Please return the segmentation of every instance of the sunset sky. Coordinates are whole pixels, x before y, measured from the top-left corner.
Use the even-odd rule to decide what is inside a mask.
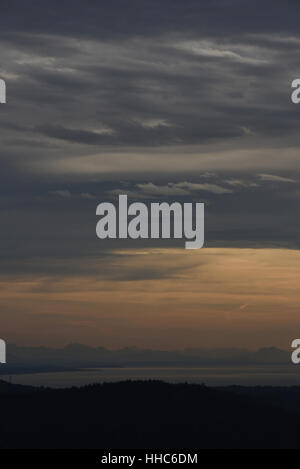
[[[0,105],[0,257],[0,337],[16,344],[61,346],[73,342],[116,348],[127,346],[168,349],[191,347],[290,347],[291,340],[300,335],[300,218],[299,213],[300,191],[300,107],[291,102],[291,82],[300,75],[299,2],[243,0],[177,1],[148,1],[72,2],[72,13],[69,17],[70,3],[65,0],[42,4],[33,0],[21,3],[11,0],[0,16],[0,78],[6,79],[8,104]],[[120,193],[128,194],[130,201],[205,202],[205,247],[197,251],[185,251],[183,241],[102,241],[96,238],[96,206],[103,201],[115,201]]]
[[[299,319],[300,295],[299,291],[300,251],[277,249],[261,249],[209,248],[197,251],[186,251],[182,249],[147,249],[115,252],[104,262],[87,258],[86,274],[63,275],[59,278],[37,275],[1,280],[1,306],[3,322],[2,332],[13,341],[27,344],[61,345],[75,340],[85,343],[115,348],[126,346],[152,347],[166,349],[203,346],[208,347],[232,346],[243,347],[252,347],[289,344],[300,326]]]

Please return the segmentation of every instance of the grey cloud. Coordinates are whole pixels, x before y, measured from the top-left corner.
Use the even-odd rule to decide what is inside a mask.
[[[18,151],[34,162],[35,158],[31,153],[33,142],[49,150],[44,153],[45,162],[53,160],[53,150],[57,159],[56,169],[59,173],[60,162],[70,154],[84,157],[90,153],[92,147],[116,148],[122,153],[126,147],[148,148],[183,145],[187,146],[209,144],[213,150],[215,144],[248,146],[254,144],[258,137],[288,136],[292,142],[297,142],[298,114],[296,109],[290,106],[288,92],[289,84],[275,46],[267,56],[259,41],[249,49],[243,36],[240,40],[228,38],[226,44],[221,44],[217,38],[198,39],[189,37],[187,43],[210,44],[206,48],[213,51],[213,57],[201,56],[198,61],[189,51],[178,50],[171,45],[175,40],[184,42],[182,38],[174,38],[168,34],[152,39],[128,39],[124,42],[84,39],[80,42],[70,37],[67,44],[77,53],[61,55],[54,52],[64,40],[58,36],[44,35],[42,43],[48,43],[53,56],[34,55],[35,49],[29,49],[34,37],[31,33],[28,52],[24,55],[13,42],[3,51],[11,73],[20,77],[10,82],[11,96],[18,98],[18,103],[12,101],[13,107],[8,116],[10,120],[15,119],[15,128],[6,130],[6,142],[10,145],[24,144]],[[234,64],[230,58],[233,53],[240,57],[249,56],[253,62],[256,56],[262,56],[262,64],[250,64],[245,60]],[[18,126],[22,128],[21,121],[26,122],[22,130],[32,137],[27,140],[18,138]],[[224,50],[233,52],[220,60],[215,51]],[[276,87],[277,99],[274,103],[274,91]],[[37,42],[42,39],[40,34],[35,37]],[[268,99],[272,92],[272,106]],[[295,57],[286,57],[288,63]],[[146,125],[155,121],[158,125]],[[44,103],[43,114],[39,111]],[[172,162],[172,154],[167,156]],[[249,83],[249,72],[252,78]]]
[[[87,192],[81,192],[79,196],[83,199],[85,199],[92,200],[96,198],[96,196]]]
[[[96,198],[95,195],[92,194],[88,192],[82,192],[78,194],[71,193],[69,190],[65,189],[60,189],[58,190],[50,191],[49,193],[52,195],[63,198],[67,199],[74,198],[79,198],[87,200],[93,200]]]
[[[71,192],[68,190],[57,190],[55,191],[51,191],[50,193],[56,196],[66,198],[70,198],[71,196]]]
[[[257,187],[258,185],[256,182],[237,179],[232,178],[225,181],[228,185],[235,187]]]
[[[150,182],[142,184],[137,184],[137,188],[141,190],[145,195],[152,196],[173,196],[177,195],[181,196],[185,196],[193,194],[195,192],[202,192],[200,191],[208,192],[216,194],[227,194],[232,193],[232,189],[225,188],[216,184],[206,183],[193,183],[186,181],[187,182],[170,183],[166,186],[162,186],[156,185]]]
[[[295,179],[287,177],[277,175],[267,174],[258,174],[259,178],[263,181],[277,182],[290,183],[296,183],[297,181]]]
[[[112,139],[109,135],[105,135],[105,134],[77,129],[71,129],[63,127],[58,125],[54,126],[50,125],[46,126],[37,127],[37,131],[45,135],[56,139],[60,139],[75,143],[80,143],[90,145],[97,145],[106,144],[112,143]]]

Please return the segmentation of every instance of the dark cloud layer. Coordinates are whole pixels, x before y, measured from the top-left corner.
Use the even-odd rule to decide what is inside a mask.
[[[299,5],[296,0],[291,0],[284,2],[277,0],[213,0],[189,0],[185,2],[178,0],[132,0],[128,2],[124,0],[113,0],[109,2],[99,2],[95,0],[87,0],[84,4],[78,0],[64,0],[49,2],[34,0],[30,0],[25,3],[17,0],[3,2],[2,12],[0,24],[2,32],[34,31],[44,33],[56,33],[68,35],[83,35],[100,38],[107,37],[114,39],[126,36],[160,34],[170,30],[218,36],[238,34],[242,32],[283,32],[298,33],[298,24],[297,17]]]
[[[103,247],[95,237],[95,207],[98,202],[115,197],[121,191],[142,200],[204,200],[207,204],[207,221],[206,238],[209,245],[298,247],[300,226],[298,214],[300,166],[298,153],[300,108],[290,103],[291,82],[300,72],[299,56],[300,40],[298,20],[300,11],[299,1],[220,1],[134,0],[113,2],[52,1],[2,2],[0,18],[0,77],[7,81],[8,103],[0,108],[0,162],[1,270],[11,272],[36,270],[70,272],[84,269],[82,259],[92,256],[104,256],[105,252],[125,244],[108,243]],[[52,260],[68,259],[65,266]]]

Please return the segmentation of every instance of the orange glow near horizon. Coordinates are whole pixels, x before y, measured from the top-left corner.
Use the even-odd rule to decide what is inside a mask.
[[[104,265],[99,261],[86,260],[90,265],[92,274],[46,277],[28,276],[21,278],[2,277],[0,283],[0,305],[2,313],[2,325],[1,336],[11,342],[27,345],[61,346],[72,341],[114,348],[134,345],[143,348],[175,349],[189,347],[238,347],[253,348],[273,345],[288,349],[292,339],[300,336],[300,292],[299,288],[300,270],[300,251],[279,249],[253,249],[205,248],[198,251],[187,251],[183,249],[154,249],[116,252],[106,260]]]

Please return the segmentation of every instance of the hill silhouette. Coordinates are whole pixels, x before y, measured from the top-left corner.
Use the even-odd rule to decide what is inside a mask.
[[[98,384],[84,387],[58,390],[30,388],[9,384],[2,381],[0,385],[1,411],[0,448],[58,448],[69,449],[106,448],[141,449],[154,448],[196,448],[298,448],[300,444],[297,434],[297,418],[299,410],[280,407],[275,398],[270,405],[265,398],[261,399],[258,392],[251,395],[240,388],[208,388],[203,385],[179,384],[169,384],[157,381],[142,381]],[[277,394],[282,393],[278,387]]]

